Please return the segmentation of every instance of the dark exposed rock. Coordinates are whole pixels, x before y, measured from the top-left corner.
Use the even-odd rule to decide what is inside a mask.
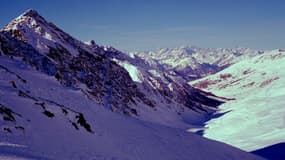
[[[45,104],[44,102],[37,102],[39,101],[35,102],[35,104],[41,106],[43,108],[41,109],[46,109]]]
[[[35,97],[31,96],[27,93],[25,91],[19,90],[18,91],[18,96],[26,98],[31,99],[35,101],[37,101],[37,99]]]
[[[4,129],[3,127],[3,130],[8,132],[11,133],[12,133],[12,130],[9,128],[5,127]]]
[[[44,114],[48,117],[52,118],[53,117],[55,116],[53,113],[47,110],[46,110],[42,113]]]
[[[82,126],[85,130],[91,133],[93,133],[93,132],[90,125],[88,123],[84,117],[82,113],[80,113],[76,116],[77,122],[78,124]]]
[[[79,128],[75,122],[70,122],[72,123],[72,127],[73,125],[75,129],[78,130],[79,130]]]
[[[136,109],[132,108],[130,109],[132,110],[130,110],[132,114],[137,115],[138,115],[138,113]]]
[[[22,126],[18,126],[20,125],[13,127],[17,130],[22,131],[22,133],[25,133],[25,128]]]
[[[68,114],[68,111],[66,109],[62,108],[62,112],[66,115]]]
[[[17,88],[15,81],[10,81],[10,85],[11,84],[13,88]]]
[[[0,104],[0,113],[3,117],[3,120],[6,121],[10,121],[15,122],[16,120],[14,116],[12,115],[15,114],[11,109],[5,107],[4,105]]]

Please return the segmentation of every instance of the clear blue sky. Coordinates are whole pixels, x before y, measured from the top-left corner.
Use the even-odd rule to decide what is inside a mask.
[[[98,43],[102,45],[111,45],[125,51],[142,50],[150,50],[162,47],[175,47],[183,45],[194,45],[202,47],[233,47],[237,46],[248,47],[258,49],[266,49],[285,48],[285,0],[181,0],[95,0],[20,0],[14,1],[0,0],[0,26],[2,27],[14,18],[26,10],[30,8],[36,9],[41,15],[78,39],[85,41],[93,39]]]

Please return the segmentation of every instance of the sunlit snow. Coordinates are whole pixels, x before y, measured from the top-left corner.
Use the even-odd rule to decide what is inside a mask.
[[[211,92],[219,96],[230,98],[234,98],[237,100],[231,100],[220,106],[220,113],[225,112],[229,112],[221,117],[211,120],[207,123],[204,136],[213,139],[218,140],[248,151],[259,149],[274,144],[285,141],[285,100],[285,73],[284,69],[285,65],[285,52],[275,50],[253,58],[245,60],[233,65],[226,69],[214,75],[209,76],[197,81],[191,82],[195,86]]]

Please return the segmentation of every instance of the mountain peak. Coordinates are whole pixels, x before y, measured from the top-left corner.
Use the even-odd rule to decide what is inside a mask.
[[[43,23],[44,21],[46,24],[46,21],[37,11],[33,9],[30,9],[28,10],[13,20],[2,29],[2,31],[17,30],[20,28],[18,26],[21,24],[25,24],[34,25],[39,21]]]
[[[96,46],[97,45],[95,41],[94,40],[90,40],[84,43],[90,46],[94,46],[95,45]]]
[[[29,9],[20,16],[23,16],[36,17],[40,16],[38,12],[36,10],[32,9]]]
[[[13,20],[1,30],[2,33],[9,34],[14,38],[29,44],[39,51],[41,53],[49,53],[51,48],[55,49],[59,47],[63,48],[73,55],[78,55],[79,51],[78,47],[79,45],[81,49],[88,50],[90,47],[66,33],[55,25],[49,22],[43,17],[34,9],[29,9],[18,17]]]

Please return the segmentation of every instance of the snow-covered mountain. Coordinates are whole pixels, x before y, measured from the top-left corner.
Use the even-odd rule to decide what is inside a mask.
[[[212,159],[222,160],[235,159],[262,159],[258,157],[227,145],[215,141],[209,140],[185,131],[185,126],[192,126],[213,111],[222,102],[205,97],[205,93],[190,87],[185,80],[180,80],[172,76],[170,72],[157,71],[150,65],[140,58],[128,56],[110,47],[102,47],[97,45],[92,41],[86,44],[77,40],[61,30],[53,24],[48,22],[34,10],[29,10],[3,28],[0,33],[0,158],[37,159],[96,159],[138,160],[157,159],[170,160],[177,159],[182,160],[191,159],[195,160]]]
[[[171,126],[180,127],[192,126],[191,122],[184,123],[185,116],[197,117],[197,119],[202,119],[214,110],[221,102],[206,97],[199,91],[189,86],[185,80],[180,80],[176,77],[166,72],[156,70],[140,58],[133,58],[111,47],[97,46],[93,40],[86,44],[81,42],[64,32],[53,24],[47,21],[34,10],[29,10],[11,22],[0,31],[1,49],[4,55],[20,58],[28,63],[38,70],[47,74],[55,77],[62,85],[75,88],[79,90],[91,99],[105,106],[106,108],[129,115],[132,115],[144,120],[161,123]]]
[[[177,75],[188,81],[198,79],[217,72],[222,70],[231,65],[244,59],[263,53],[263,51],[259,51],[253,50],[246,48],[236,48],[232,49],[222,48],[201,48],[193,46],[187,47],[186,45],[181,47],[171,49],[167,48],[160,49],[156,51],[140,52],[132,52],[128,54],[132,55],[136,55],[147,61],[150,65],[160,70],[164,70],[171,71]]]
[[[284,106],[285,104],[285,73],[283,69],[285,66],[285,51],[278,49],[280,50],[274,50],[237,63],[222,71],[199,80],[191,82],[194,86],[203,90],[214,93],[214,94],[232,99],[219,107],[220,111],[217,113],[227,113],[220,117],[207,122],[204,136],[212,139],[219,140],[245,150],[251,151],[276,144],[285,141],[285,120],[284,116],[285,110]]]
[[[56,77],[63,85],[76,88],[82,91],[89,97],[100,103],[107,103],[103,100],[107,97],[106,91],[112,83],[113,91],[108,99],[108,103],[112,109],[128,113],[133,109],[127,104],[139,99],[143,103],[152,104],[137,88],[125,70],[102,55],[105,52],[101,49],[94,51],[87,45],[75,39],[61,30],[51,23],[48,22],[36,12],[32,10],[30,10],[14,20],[1,30],[1,45],[3,54],[18,57],[27,62],[40,71]],[[114,73],[109,75],[108,81],[105,79],[107,72]]]

